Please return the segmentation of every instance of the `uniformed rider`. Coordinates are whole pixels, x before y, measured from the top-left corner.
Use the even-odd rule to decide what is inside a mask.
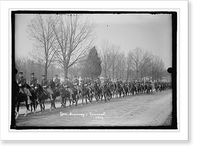
[[[70,93],[70,97],[72,100],[72,97],[73,93],[72,88],[74,88],[74,86],[70,81],[68,77],[66,77],[63,85],[64,85],[65,89],[66,87],[67,89]]]
[[[42,77],[41,86],[45,89],[43,90],[47,91],[48,94],[49,92],[50,99],[53,100],[52,96],[53,94],[53,92],[50,87],[48,81],[45,76],[46,75],[42,75]]]
[[[77,85],[75,86],[79,85],[79,81],[77,77],[78,76],[75,76],[74,80],[73,84],[74,82],[74,85]]]
[[[23,76],[23,72],[19,72],[18,85],[20,89],[19,91],[26,94],[28,99],[28,103],[31,103],[30,96],[32,96],[30,92],[26,87],[26,80]]]
[[[34,73],[31,73],[30,86],[33,88],[35,88],[37,84],[37,79],[34,75]]]
[[[58,87],[60,86],[60,78],[59,80],[58,75],[55,75],[56,79],[55,77],[54,83],[55,81],[55,86]]]

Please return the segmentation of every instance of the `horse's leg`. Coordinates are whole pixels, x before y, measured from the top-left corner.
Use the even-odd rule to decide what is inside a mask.
[[[52,100],[50,98],[50,107],[49,111],[53,110],[52,109]]]
[[[17,110],[15,118],[16,120],[19,116],[19,111],[20,101],[17,101]]]
[[[65,101],[65,97],[61,97],[61,107],[64,107]]]
[[[54,108],[56,109],[55,101],[56,99],[56,95],[54,98],[53,105],[54,103]]]
[[[42,105],[42,101],[38,99],[39,104],[40,108],[40,112],[38,113],[41,113],[43,108]]]
[[[35,115],[36,109],[36,100],[34,98],[33,103],[34,113]]]
[[[83,105],[84,95],[82,95],[82,102],[81,107]]]
[[[29,105],[27,100],[25,100],[26,111],[24,115],[24,117],[26,117],[28,113],[29,110],[30,112],[29,107]]]

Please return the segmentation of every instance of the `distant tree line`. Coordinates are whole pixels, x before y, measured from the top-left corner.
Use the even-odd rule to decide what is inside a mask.
[[[122,51],[120,51],[120,46],[114,45],[115,44],[110,44],[109,42],[104,40],[100,46],[99,49],[100,55],[102,62],[102,71],[101,76],[107,76],[112,79],[115,80],[121,78],[128,81],[135,80],[150,79],[155,80],[159,80],[168,75],[167,70],[162,60],[157,56],[153,55],[149,52],[139,47],[129,51],[126,57],[125,53]]]

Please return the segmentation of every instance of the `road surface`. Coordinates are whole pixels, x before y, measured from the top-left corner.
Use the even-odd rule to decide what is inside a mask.
[[[172,90],[167,90],[162,92],[157,92],[151,95],[144,95],[129,96],[122,98],[115,98],[108,102],[102,101],[98,102],[94,101],[91,103],[82,105],[74,106],[70,108],[57,108],[52,111],[46,110],[40,114],[38,111],[36,114],[30,113],[25,117],[21,113],[19,117],[16,121],[16,126],[78,126],[150,126],[171,125],[172,100]],[[60,107],[60,103],[55,104]],[[19,109],[22,111],[24,109]]]

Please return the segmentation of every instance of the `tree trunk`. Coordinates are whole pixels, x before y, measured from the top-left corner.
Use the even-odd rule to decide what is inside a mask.
[[[67,78],[68,76],[68,67],[70,59],[70,57],[67,57],[66,61],[65,59],[64,68],[64,78]]]
[[[112,73],[112,79],[114,80],[115,77],[114,76],[115,68],[113,64]]]
[[[68,68],[66,62],[64,65],[64,70],[63,68],[64,72],[64,78],[67,78],[68,76]]]
[[[45,77],[47,80],[47,63],[45,63]]]

